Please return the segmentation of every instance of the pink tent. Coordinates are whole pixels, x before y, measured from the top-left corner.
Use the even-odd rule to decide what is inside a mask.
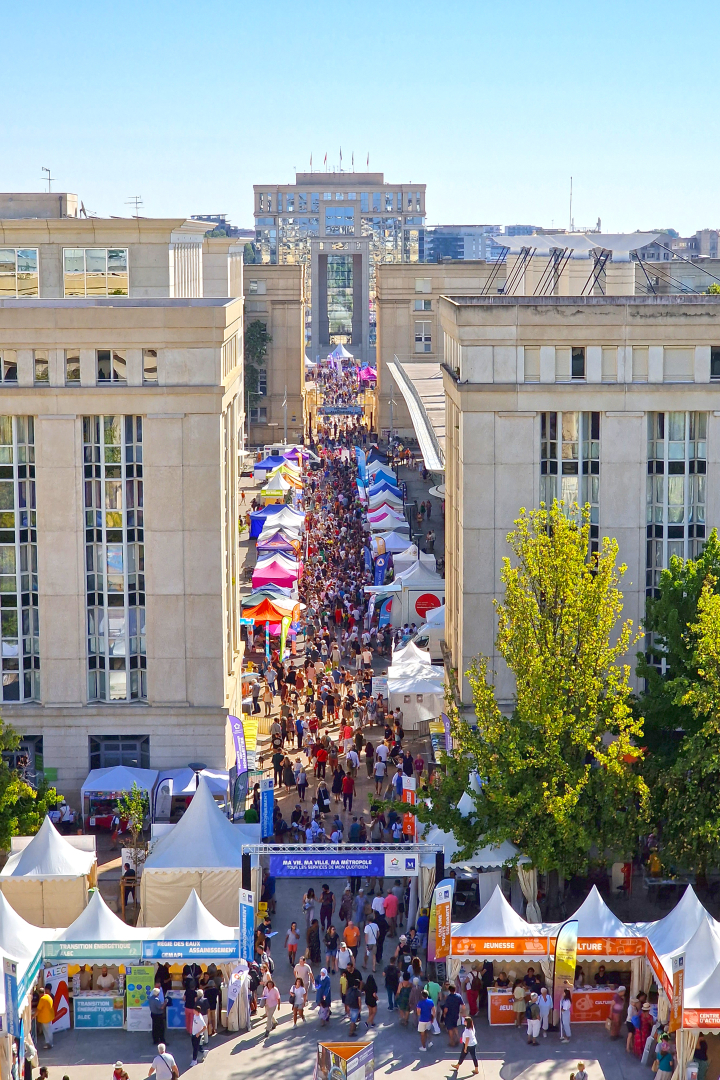
[[[377,371],[369,366],[365,366],[360,369],[358,374],[361,382],[377,381]]]
[[[252,577],[252,585],[253,589],[269,583],[287,587],[292,585],[300,575],[300,564],[296,563],[293,569],[274,559],[266,562],[256,568]]]

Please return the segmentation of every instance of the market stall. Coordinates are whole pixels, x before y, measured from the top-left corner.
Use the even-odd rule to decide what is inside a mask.
[[[156,842],[146,860],[140,884],[141,911],[139,920],[142,925],[165,925],[180,911],[194,888],[209,911],[224,924],[231,925],[235,921],[238,909],[238,891],[241,886],[242,845],[260,843],[260,825],[233,825],[217,807],[207,782],[201,777],[196,794],[182,819]]]
[[[60,933],[57,929],[48,927],[41,928],[28,922],[17,913],[2,893],[0,893],[0,954],[17,962],[18,1011],[24,1022],[25,1031],[30,1031],[31,1011],[31,992],[38,974],[42,968],[44,942]]]
[[[153,821],[177,822],[186,810],[195,794],[197,783],[197,776],[194,770],[188,767],[160,770],[153,797]],[[224,803],[228,800],[229,774],[227,770],[205,768],[198,773],[206,780],[216,801]]]
[[[36,835],[22,849],[11,854],[0,873],[0,890],[14,909],[30,922],[38,926],[65,925],[77,918],[87,904],[89,888],[97,884],[97,860],[95,852],[80,851],[60,835],[47,816]]]
[[[146,794],[149,806],[157,775],[157,770],[118,766],[90,771],[82,786],[81,791],[83,822],[85,828],[110,830],[119,797],[132,790],[135,783]]]
[[[127,925],[110,910],[98,891],[94,891],[83,913],[66,930],[61,930],[53,940],[45,941],[44,950],[45,963],[54,965],[67,964],[73,1024],[77,1028],[121,1028],[125,1026],[125,1004],[126,980],[132,968],[141,966],[143,930]]]

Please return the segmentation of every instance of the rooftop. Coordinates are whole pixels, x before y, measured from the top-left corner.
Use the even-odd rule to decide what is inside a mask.
[[[501,295],[495,296],[473,295],[461,296],[445,295],[441,298],[458,307],[471,306],[504,307],[580,307],[625,306],[630,304],[641,307],[690,306],[718,306],[720,302],[720,294],[683,294],[604,296],[559,296],[549,295],[527,296]]]

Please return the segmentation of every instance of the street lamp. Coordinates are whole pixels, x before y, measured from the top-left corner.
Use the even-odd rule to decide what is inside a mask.
[[[195,775],[196,785],[196,792],[199,786],[200,773],[208,767],[205,763],[197,762],[192,762],[187,765],[193,771]]]

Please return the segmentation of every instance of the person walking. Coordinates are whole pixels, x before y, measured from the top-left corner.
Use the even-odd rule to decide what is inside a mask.
[[[274,1018],[274,1014],[280,1005],[280,994],[272,979],[268,979],[261,999],[265,1005],[266,1013],[266,1021],[265,1038],[268,1039],[273,1028],[277,1026],[277,1022]]]
[[[535,1045],[539,1045],[537,1038],[540,1032],[541,1016],[538,1004],[538,994],[534,992],[530,995],[530,1000],[526,1010],[527,1024],[528,1044]]]
[[[157,1047],[157,1054],[151,1064],[149,1071],[148,1076],[153,1076],[158,1080],[176,1080],[179,1076],[179,1071],[173,1055],[167,1052],[165,1043],[159,1043]]]
[[[537,1003],[540,1014],[541,1029],[543,1037],[546,1038],[549,1029],[550,1015],[552,1011],[553,1005],[552,997],[550,996],[546,987],[542,987]]]
[[[293,1019],[293,1027],[297,1026],[297,1020],[300,1019],[305,1023],[304,1010],[307,997],[307,990],[301,978],[297,978],[290,992],[289,1000],[292,1007]]]
[[[298,946],[300,938],[296,922],[292,922],[290,927],[286,934],[285,943],[285,948],[287,949],[289,962],[291,967],[295,967]]]
[[[560,1042],[569,1042],[571,1035],[571,1019],[572,1003],[570,989],[565,989],[560,1006]]]
[[[306,930],[308,929],[315,918],[315,909],[316,901],[314,889],[311,886],[303,897],[303,911],[305,915],[306,926]]]
[[[479,1070],[476,1051],[477,1039],[473,1021],[471,1017],[465,1017],[461,1040],[462,1047],[459,1059],[457,1064],[450,1067],[453,1072],[458,1072],[460,1067],[468,1054],[472,1058],[474,1065],[474,1074],[478,1074]]]
[[[418,1021],[418,1031],[420,1035],[420,1052],[427,1052],[427,1048],[433,1046],[433,1041],[427,1042],[427,1033],[432,1029],[435,1016],[435,1007],[426,990],[422,990],[420,1001],[419,1000],[416,1010]]]
[[[368,1011],[368,1018],[365,1025],[368,1029],[375,1026],[375,1018],[378,1006],[378,988],[373,974],[369,974],[364,984],[365,994],[365,1001]]]
[[[197,1065],[199,1054],[201,1062],[203,1060],[201,1048],[201,1042],[203,1037],[207,1032],[207,1023],[203,1014],[199,1002],[195,1007],[195,1011],[192,1020],[191,1036],[192,1050],[192,1060],[189,1067]]]
[[[455,985],[451,983],[448,987],[449,993],[444,1003],[442,1014],[449,1040],[450,1046],[454,1046],[458,1045],[459,1041],[457,1028],[461,1009],[464,1004],[462,998],[456,991]]]
[[[165,1038],[166,1020],[166,1010],[167,1004],[166,999],[162,998],[160,988],[156,986],[152,991],[148,1002],[151,1019],[152,1041],[155,1046],[164,1042]]]
[[[55,1017],[55,1011],[53,999],[51,992],[52,988],[48,983],[44,988],[37,1005],[36,1014],[36,1022],[41,1027],[45,1041],[44,1045],[44,1049],[51,1049],[53,1045],[53,1024]]]
[[[365,950],[363,963],[362,967],[366,970],[368,958],[372,960],[372,971],[375,972],[376,968],[376,963],[377,945],[379,933],[379,927],[376,921],[373,919],[366,923],[364,928]]]
[[[395,1000],[400,981],[400,972],[393,958],[383,971],[388,1001],[388,1011],[394,1011],[395,1007]]]

